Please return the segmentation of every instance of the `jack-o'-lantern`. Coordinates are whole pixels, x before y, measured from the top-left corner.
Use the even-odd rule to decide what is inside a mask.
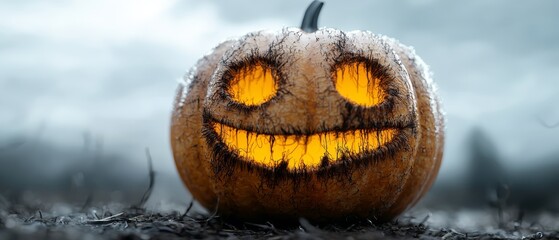
[[[391,219],[413,205],[431,186],[437,174],[442,158],[444,121],[428,68],[412,49],[390,38],[363,31],[345,32],[331,28],[316,29],[316,20],[322,3],[314,1],[308,9],[301,28],[286,28],[277,32],[263,31],[248,34],[238,39],[223,42],[196,64],[179,87],[172,118],[171,143],[178,172],[195,199],[208,209],[217,209],[222,216],[248,220],[287,220],[302,217],[316,221],[330,221],[351,217],[385,220]]]

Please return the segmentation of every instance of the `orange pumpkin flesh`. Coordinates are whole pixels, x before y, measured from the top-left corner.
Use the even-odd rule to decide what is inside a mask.
[[[391,219],[415,204],[434,182],[441,161],[443,141],[443,118],[426,65],[407,47],[392,39],[366,32],[344,32],[333,29],[323,29],[309,33],[292,27],[278,32],[258,32],[249,34],[239,39],[222,43],[197,63],[179,87],[171,124],[171,142],[178,171],[185,184],[196,199],[208,209],[217,208],[222,216],[250,220],[287,220],[302,217],[317,221],[334,221],[352,216],[380,220]]]
[[[367,70],[364,64],[353,63],[338,67],[336,71],[335,86],[338,93],[351,102],[366,107],[371,107],[380,104],[386,96],[384,89],[380,87],[380,80],[374,76],[373,77],[371,72]]]

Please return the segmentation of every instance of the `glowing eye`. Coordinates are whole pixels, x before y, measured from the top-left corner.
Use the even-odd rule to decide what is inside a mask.
[[[362,106],[369,107],[381,104],[387,95],[380,85],[380,79],[374,76],[367,68],[364,63],[354,62],[356,63],[343,64],[336,70],[335,81],[335,86],[339,94],[351,102]]]
[[[233,77],[227,90],[232,99],[237,102],[250,106],[259,105],[271,99],[277,93],[277,85],[272,74],[272,71],[260,65],[256,65],[250,67],[244,68],[236,72],[236,73]]]

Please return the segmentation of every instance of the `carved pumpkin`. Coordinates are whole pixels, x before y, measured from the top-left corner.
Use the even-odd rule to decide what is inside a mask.
[[[361,31],[346,32],[327,28],[316,30],[316,20],[322,3],[314,1],[307,11],[302,28],[287,28],[277,32],[264,31],[247,34],[239,39],[223,42],[196,64],[179,87],[172,118],[171,135],[172,148],[179,174],[194,197],[205,207],[211,209],[217,208],[221,215],[248,220],[285,220],[303,217],[317,221],[330,221],[351,216],[380,220],[391,219],[413,205],[430,188],[437,174],[441,162],[443,145],[443,119],[428,68],[412,49],[399,43],[393,39]]]

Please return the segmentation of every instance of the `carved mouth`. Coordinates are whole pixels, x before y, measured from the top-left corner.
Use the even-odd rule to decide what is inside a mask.
[[[223,143],[229,152],[233,153],[242,159],[258,166],[262,166],[268,168],[275,168],[278,166],[282,166],[288,170],[293,171],[300,169],[315,169],[337,163],[344,159],[360,157],[368,153],[374,152],[380,148],[390,144],[398,136],[401,131],[396,128],[370,129],[365,129],[342,131],[328,131],[307,135],[280,135],[264,134],[240,129],[221,123],[214,121],[210,121],[206,126],[214,132],[220,142]]]

